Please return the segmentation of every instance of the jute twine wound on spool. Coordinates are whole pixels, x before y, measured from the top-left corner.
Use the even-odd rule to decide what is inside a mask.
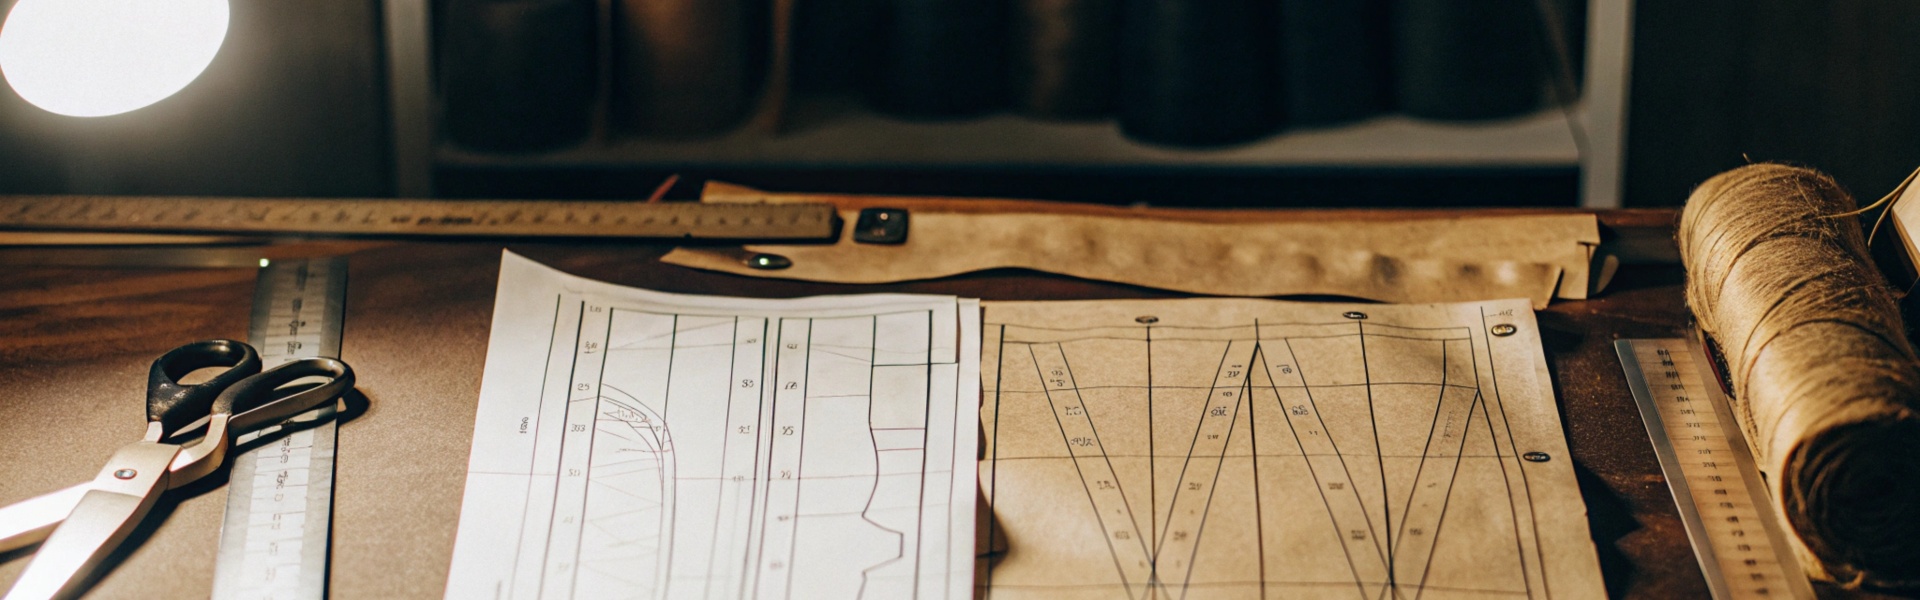
[[[1796,550],[1809,575],[1851,587],[1913,589],[1920,586],[1920,411],[1920,369],[1899,315],[1895,294],[1872,264],[1852,198],[1827,175],[1814,170],[1775,164],[1754,164],[1717,175],[1696,188],[1684,209],[1677,239],[1687,271],[1686,298],[1701,327],[1721,349],[1735,397],[1732,404],[1763,471],[1780,517],[1797,538]]]

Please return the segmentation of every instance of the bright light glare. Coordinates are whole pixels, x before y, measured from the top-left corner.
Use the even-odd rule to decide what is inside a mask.
[[[0,29],[0,71],[14,90],[28,102],[54,113],[83,118],[125,113],[157,102],[187,86],[209,65],[224,40],[229,21],[228,0],[19,0]]]

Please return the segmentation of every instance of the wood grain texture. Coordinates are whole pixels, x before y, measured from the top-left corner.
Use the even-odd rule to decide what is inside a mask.
[[[340,428],[331,589],[337,598],[438,598],[445,583],[458,516],[501,246],[481,243],[410,243],[363,246],[352,255],[342,358],[355,367],[370,407]],[[195,338],[245,337],[253,270],[83,270],[31,266],[0,271],[0,378],[9,388],[0,398],[0,504],[12,502],[90,477],[115,447],[139,437],[143,373],[153,356]],[[1705,597],[1705,587],[1611,346],[1616,337],[1679,335],[1689,317],[1680,300],[1680,271],[1671,266],[1627,266],[1608,293],[1595,300],[1555,304],[1538,315],[1565,425],[1610,595],[1639,598]],[[516,252],[580,275],[671,292],[791,297],[820,294],[895,291],[970,295],[992,300],[1172,297],[1159,291],[1008,270],[910,284],[859,286],[742,278],[678,268],[656,262],[664,247],[635,245],[507,244]],[[213,554],[226,490],[207,482],[170,494],[157,512],[166,522],[145,527],[95,589],[97,597],[204,598],[211,586]],[[28,561],[19,553],[0,556],[0,587],[9,585]],[[1671,221],[1665,214],[1603,215],[1602,220]],[[1663,225],[1654,225],[1639,234],[1657,240]]]

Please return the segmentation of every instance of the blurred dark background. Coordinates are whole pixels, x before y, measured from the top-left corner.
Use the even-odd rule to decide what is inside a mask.
[[[1637,2],[1632,14],[1627,90],[1587,72],[1591,13],[1618,0],[1382,0],[1378,2],[1141,0],[390,0],[234,2],[228,38],[209,69],[180,94],[131,113],[89,120],[52,115],[0,90],[0,192],[374,197],[428,193],[451,197],[618,198],[645,196],[667,174],[684,175],[675,195],[688,196],[708,177],[779,190],[1004,196],[1172,205],[1405,206],[1577,205],[1600,139],[1624,144],[1618,201],[1627,206],[1676,206],[1697,181],[1748,160],[1789,160],[1828,170],[1858,195],[1878,197],[1920,162],[1920,2],[1898,0]],[[1610,134],[1587,119],[1595,94],[1625,94],[1626,127]],[[431,100],[395,103],[394,82],[425,75]],[[430,28],[389,21],[397,4],[432,15]],[[430,59],[389,61],[399,46],[430,48]],[[426,145],[395,144],[410,131],[432,136]]]

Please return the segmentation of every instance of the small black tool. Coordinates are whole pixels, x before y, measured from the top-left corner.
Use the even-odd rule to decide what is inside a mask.
[[[908,213],[905,209],[883,208],[868,208],[861,211],[856,222],[853,238],[856,242],[875,244],[901,244],[906,241],[908,233]]]

